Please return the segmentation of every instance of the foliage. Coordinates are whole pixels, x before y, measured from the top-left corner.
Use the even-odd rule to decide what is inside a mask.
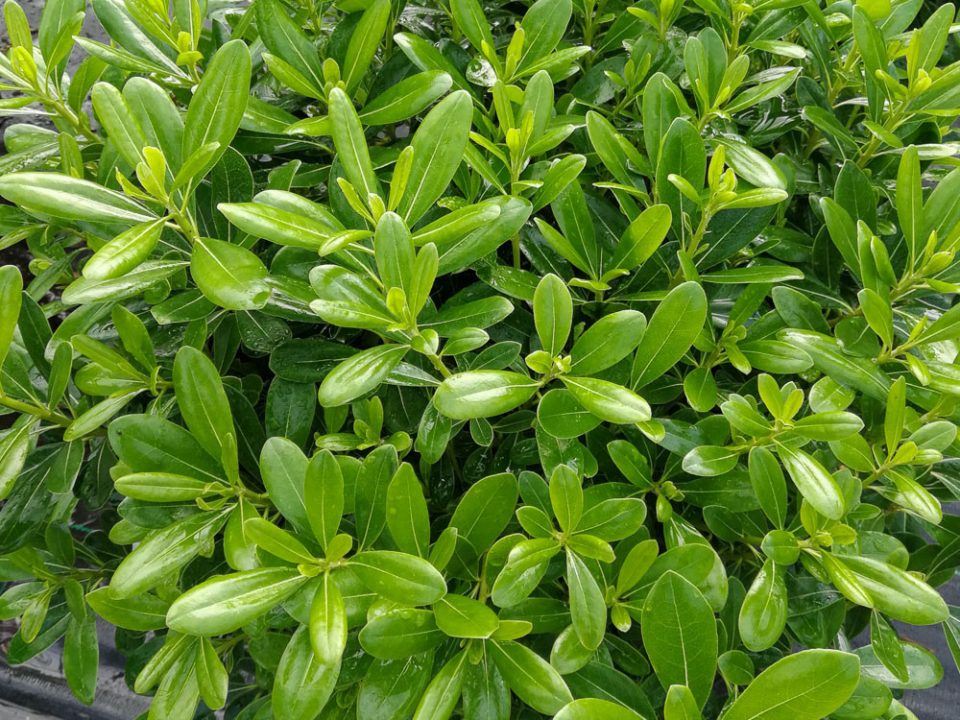
[[[0,583],[0,619],[20,621],[6,659],[22,664],[63,637],[64,674],[76,697],[93,703],[98,671],[97,615],[113,625],[133,689],[153,696],[149,719],[188,718],[223,707],[238,718],[666,720],[865,720],[913,716],[896,698],[940,681],[943,658],[900,638],[900,625],[940,624],[960,660],[960,614],[936,592],[960,564],[960,520],[941,507],[959,499],[960,321],[960,174],[952,124],[960,112],[953,5],[909,0],[744,0],[537,0],[531,3],[255,0],[251,4],[189,0],[49,0],[35,39],[18,4],[3,8],[11,49],[0,61],[3,115],[45,116],[48,125],[9,125],[0,164],[0,248],[24,244],[30,268],[0,267]],[[109,45],[76,36],[90,11],[110,36]]]

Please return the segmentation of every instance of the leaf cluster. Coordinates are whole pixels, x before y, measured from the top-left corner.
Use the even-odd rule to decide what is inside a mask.
[[[6,661],[22,664],[63,638],[63,669],[72,692],[92,704],[99,670],[97,617],[114,626],[131,688],[152,697],[147,720],[225,716],[239,720],[533,720],[890,720],[915,717],[901,702],[904,690],[935,686],[946,659],[900,637],[903,625],[940,625],[960,663],[960,614],[938,592],[960,567],[960,518],[944,510],[960,499],[960,304],[959,67],[954,5],[915,0],[728,0],[342,1],[50,0],[35,35],[15,0],[3,12],[11,49],[0,57],[0,115],[45,120],[7,126],[0,171],[0,248],[25,252],[29,267],[0,266],[0,619],[19,622]],[[110,42],[78,35],[92,14]]]

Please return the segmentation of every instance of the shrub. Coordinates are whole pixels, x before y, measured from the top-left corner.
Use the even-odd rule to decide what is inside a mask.
[[[199,703],[237,718],[655,720],[800,720],[914,717],[895,697],[937,683],[944,670],[933,652],[900,639],[897,625],[942,624],[951,651],[960,656],[960,622],[934,588],[951,579],[960,560],[960,521],[940,508],[960,496],[958,405],[960,180],[951,126],[960,109],[953,6],[911,0],[839,2],[694,0],[411,4],[386,0],[226,3],[91,0],[110,44],[79,37],[85,0],[47,1],[35,43],[21,7],[9,0],[4,9],[11,50],[0,62],[6,115],[43,114],[49,124],[8,126],[0,166],[2,248],[26,245],[30,268],[0,268],[0,351],[4,432],[0,438],[0,619],[20,619],[7,659],[20,664],[62,638],[66,682],[84,703],[94,701],[98,669],[97,615],[114,626],[132,688],[154,696],[149,718],[193,718]]]

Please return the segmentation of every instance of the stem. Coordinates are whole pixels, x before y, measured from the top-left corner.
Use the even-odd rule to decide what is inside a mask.
[[[67,427],[72,423],[72,419],[58,412],[43,407],[20,401],[0,393],[0,405],[1,405],[13,410],[32,415],[46,421],[63,427]]]
[[[452,374],[448,368],[445,365],[440,357],[436,355],[429,355],[427,356],[433,365],[444,378],[449,378]]]

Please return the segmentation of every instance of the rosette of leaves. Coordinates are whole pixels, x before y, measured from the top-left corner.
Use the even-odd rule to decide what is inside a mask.
[[[44,122],[7,125],[0,165],[0,246],[31,259],[0,268],[0,619],[18,621],[6,660],[17,666],[63,639],[63,673],[78,699],[94,703],[100,659],[96,617],[114,626],[132,690],[152,696],[148,719],[207,717],[326,719],[790,720],[912,718],[902,693],[936,685],[948,658],[909,641],[909,625],[941,625],[954,660],[960,657],[960,615],[938,593],[960,566],[958,462],[960,170],[956,169],[960,85],[954,6],[909,0],[877,2],[539,0],[521,3],[270,0],[237,3],[52,0],[34,30],[14,0],[3,7],[10,50],[0,58],[0,114]],[[77,36],[90,14],[110,41]]]

